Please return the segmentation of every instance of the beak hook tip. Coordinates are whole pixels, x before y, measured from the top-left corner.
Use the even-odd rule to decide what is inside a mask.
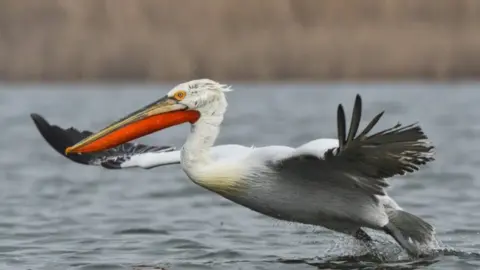
[[[73,148],[71,147],[67,147],[65,150],[65,155],[67,155],[72,152]]]

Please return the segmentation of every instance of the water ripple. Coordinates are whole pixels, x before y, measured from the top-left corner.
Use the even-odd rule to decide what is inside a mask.
[[[114,232],[114,234],[158,234],[167,235],[169,234],[168,231],[164,230],[160,230],[145,228],[134,228],[132,229],[128,229]]]

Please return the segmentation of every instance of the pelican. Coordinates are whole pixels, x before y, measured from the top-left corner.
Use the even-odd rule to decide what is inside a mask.
[[[96,133],[66,132],[62,129],[56,130],[62,135],[83,134],[72,147],[64,143],[53,147],[66,156],[87,157],[85,164],[98,152],[97,160],[109,159],[107,168],[143,167],[148,168],[171,164],[179,164],[189,179],[200,186],[242,206],[275,219],[317,226],[352,236],[366,243],[372,243],[372,238],[365,232],[365,228],[381,231],[389,235],[412,257],[422,255],[422,246],[428,246],[435,238],[435,228],[421,218],[402,209],[386,192],[388,178],[417,171],[420,166],[434,160],[434,148],[418,124],[404,126],[399,124],[371,135],[372,130],[385,112],[377,114],[362,131],[358,133],[362,111],[362,101],[360,95],[356,96],[349,129],[347,133],[345,113],[341,103],[337,109],[337,139],[329,138],[316,139],[294,148],[286,146],[249,147],[235,144],[214,146],[227,107],[226,92],[232,91],[231,87],[209,79],[200,79],[182,83],[176,86],[163,97],[115,122]],[[184,123],[191,123],[190,133],[180,151],[167,146],[152,148],[148,151],[132,152],[104,152],[125,145],[133,146],[127,142],[156,131]],[[36,115],[32,115],[38,127],[43,125],[45,135],[51,126]]]

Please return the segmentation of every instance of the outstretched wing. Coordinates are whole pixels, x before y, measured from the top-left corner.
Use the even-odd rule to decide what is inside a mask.
[[[129,167],[141,167],[148,168],[139,163],[146,163],[150,162],[161,154],[167,155],[173,153],[175,162],[167,161],[162,164],[161,162],[152,162],[157,166],[178,163],[175,148],[170,146],[150,146],[142,144],[126,143],[105,151],[88,154],[73,154],[65,155],[65,149],[70,146],[75,144],[93,133],[89,131],[80,131],[72,127],[65,129],[58,126],[49,124],[41,115],[33,113],[31,117],[40,133],[50,146],[63,156],[77,163],[88,165],[92,165],[101,166],[108,169],[119,169]]]
[[[299,148],[289,157],[279,160],[271,165],[280,173],[284,173],[290,176],[311,179],[315,181],[329,181],[329,185],[347,188],[359,188],[371,195],[385,195],[384,189],[388,184],[385,179],[396,175],[400,175],[418,170],[419,166],[433,160],[433,148],[428,141],[427,137],[419,126],[415,124],[404,126],[398,124],[391,128],[369,135],[370,132],[380,119],[384,112],[379,114],[357,135],[361,118],[362,106],[361,97],[357,94],[354,107],[349,131],[346,134],[346,122],[345,115],[342,105],[338,105],[337,117],[338,139],[338,147],[333,147],[325,151],[321,156],[314,152]]]

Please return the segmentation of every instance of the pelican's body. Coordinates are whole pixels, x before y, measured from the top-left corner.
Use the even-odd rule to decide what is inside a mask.
[[[178,85],[163,98],[98,132],[87,137],[73,146],[66,149],[66,154],[81,153],[86,154],[112,147],[111,141],[117,140],[116,146],[141,135],[130,135],[143,126],[150,128],[149,132],[161,129],[167,114],[175,114],[175,124],[187,121],[191,123],[191,131],[181,151],[170,150],[157,152],[136,153],[125,158],[115,165],[119,168],[137,167],[150,168],[163,165],[180,163],[184,172],[195,183],[249,209],[277,219],[315,225],[351,235],[368,242],[371,238],[360,228],[364,227],[384,231],[390,235],[411,254],[418,254],[419,250],[415,243],[426,244],[433,239],[434,228],[423,220],[402,210],[384,190],[388,185],[385,179],[397,175],[415,171],[417,166],[433,160],[431,149],[421,129],[415,126],[397,126],[373,135],[367,135],[379,119],[381,114],[374,118],[361,134],[357,135],[361,111],[361,99],[357,96],[351,125],[347,137],[343,107],[338,108],[338,139],[316,139],[295,148],[284,146],[249,147],[238,145],[226,145],[214,146],[227,106],[225,94],[230,89],[212,80],[196,80]],[[133,123],[137,125],[135,130],[127,128]],[[173,120],[168,120],[168,127]]]
[[[322,226],[335,231],[353,235],[362,227],[381,229],[389,222],[385,207],[392,207],[396,205],[389,197],[376,196],[353,189],[346,189],[334,184],[335,179],[325,179],[326,175],[322,175],[321,170],[313,178],[283,175],[273,168],[273,164],[297,155],[312,154],[322,158],[328,149],[339,147],[338,139],[318,139],[295,148],[284,146],[271,146],[252,148],[239,145],[228,145],[211,147],[216,136],[209,136],[207,141],[204,136],[196,134],[204,129],[201,125],[197,124],[180,153],[180,162],[184,171],[193,182],[247,208],[277,219]],[[209,132],[204,133],[211,135],[218,133],[219,126],[208,123]],[[201,152],[208,148],[210,152]]]

